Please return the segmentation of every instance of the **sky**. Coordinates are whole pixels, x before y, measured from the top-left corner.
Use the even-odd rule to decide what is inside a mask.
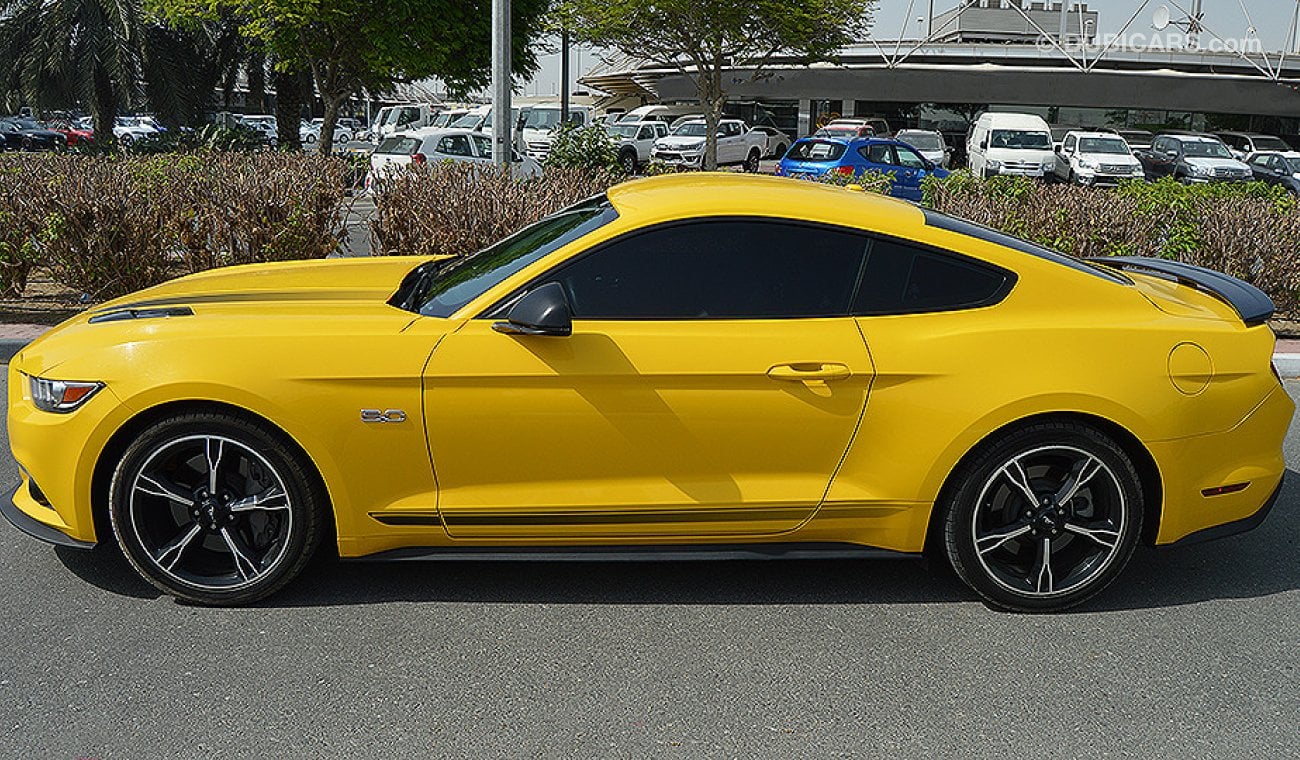
[[[1203,0],[1206,27],[1223,38],[1235,40],[1245,38],[1249,26],[1253,25],[1266,51],[1278,51],[1286,44],[1296,4],[1295,0]],[[878,39],[896,39],[902,29],[907,28],[904,36],[915,37],[919,28],[916,19],[928,16],[930,0],[878,0],[873,33]],[[1132,15],[1143,5],[1143,0],[1088,0],[1089,9],[1100,12],[1098,35],[1117,34]],[[521,94],[534,95],[558,94],[560,78],[560,54],[551,54],[540,57],[541,67],[537,75],[522,88]],[[1171,18],[1179,18],[1192,9],[1192,0],[1148,0],[1146,6],[1128,31],[1132,34],[1154,34],[1151,19],[1161,5],[1169,7]],[[573,54],[573,79],[589,70],[598,58],[598,51],[582,49]],[[955,0],[934,0],[935,14],[956,6]]]

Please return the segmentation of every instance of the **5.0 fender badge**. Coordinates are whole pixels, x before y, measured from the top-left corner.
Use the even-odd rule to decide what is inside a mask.
[[[361,421],[369,423],[401,423],[407,420],[407,414],[403,410],[397,409],[380,410],[378,409],[361,409]]]

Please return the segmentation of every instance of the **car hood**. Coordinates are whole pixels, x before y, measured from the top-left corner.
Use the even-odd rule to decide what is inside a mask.
[[[223,268],[187,276],[100,304],[54,328],[22,351],[20,362],[29,372],[44,372],[68,360],[105,346],[123,346],[158,340],[209,340],[222,336],[244,336],[251,338],[276,333],[301,335],[304,339],[359,332],[397,334],[418,317],[386,304],[407,273],[428,258],[414,257],[378,257],[362,259],[336,259],[249,265]],[[178,309],[169,316],[162,309]]]
[[[1185,160],[1188,165],[1210,169],[1224,168],[1228,168],[1236,170],[1240,172],[1249,172],[1249,167],[1241,162],[1234,159],[1228,158],[1192,157],[1185,157]]]

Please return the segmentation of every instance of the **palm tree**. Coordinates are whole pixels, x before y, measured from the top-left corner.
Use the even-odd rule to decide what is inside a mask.
[[[85,101],[93,117],[97,142],[103,145],[113,143],[113,121],[119,108],[137,100],[141,94],[144,30],[143,13],[140,0],[0,0],[0,69],[12,72],[2,84],[39,108],[52,108]]]

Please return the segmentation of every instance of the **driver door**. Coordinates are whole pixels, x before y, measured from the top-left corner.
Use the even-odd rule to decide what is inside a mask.
[[[492,328],[502,313],[471,320],[437,346],[425,371],[427,435],[439,489],[439,513],[454,538],[719,537],[781,533],[798,526],[814,513],[852,439],[873,377],[872,363],[849,307],[868,241],[854,232],[774,221],[695,220],[633,233],[556,268],[524,290],[554,281],[562,285],[573,315],[571,336],[502,334]]]

